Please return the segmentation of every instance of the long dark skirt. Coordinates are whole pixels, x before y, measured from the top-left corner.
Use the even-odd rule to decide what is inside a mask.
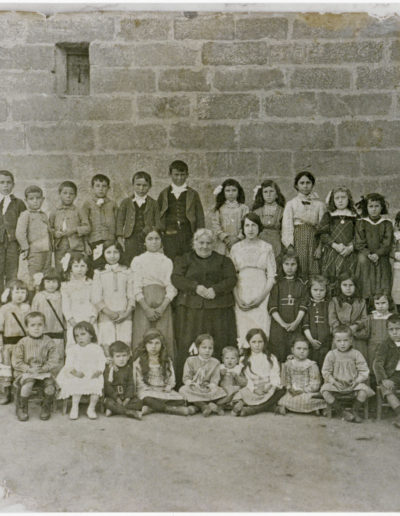
[[[223,348],[228,345],[233,346],[237,345],[237,338],[235,316],[233,307],[224,308],[202,309],[189,308],[180,304],[176,309],[175,322],[175,334],[177,346],[176,363],[176,376],[178,385],[180,385],[185,361],[189,355],[188,351],[191,345],[200,334],[204,333],[208,333],[214,338],[214,357],[220,360]]]

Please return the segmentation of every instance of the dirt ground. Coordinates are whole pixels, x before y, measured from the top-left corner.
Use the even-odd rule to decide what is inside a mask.
[[[398,485],[399,457],[398,452],[400,431],[391,425],[391,413],[378,423],[373,418],[359,425],[312,416],[262,414],[246,418],[235,418],[230,416],[205,418],[199,415],[187,418],[160,414],[147,415],[142,422],[117,417],[107,418],[103,415],[96,421],[91,421],[84,415],[76,422],[58,412],[47,423],[38,420],[38,408],[31,405],[29,423],[16,421],[13,405],[0,407],[1,442],[0,447],[1,469],[0,484],[4,482],[9,492],[8,497],[0,501],[0,511],[308,511],[398,511],[400,507],[400,491]]]

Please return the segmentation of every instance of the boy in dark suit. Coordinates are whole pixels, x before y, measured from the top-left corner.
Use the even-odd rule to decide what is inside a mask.
[[[382,342],[377,349],[373,367],[377,382],[381,389],[382,396],[386,397],[387,401],[396,414],[396,418],[393,425],[400,429],[400,401],[396,394],[396,390],[400,389],[400,315],[394,314],[387,319],[387,326],[389,338]]]
[[[188,167],[186,163],[177,159],[169,167],[169,172],[171,180],[171,185],[163,190],[160,194],[158,199],[158,203],[160,211],[161,227],[163,240],[164,253],[172,260],[177,256],[179,256],[191,250],[192,241],[193,235],[196,230],[204,227],[204,213],[201,201],[198,192],[193,189],[186,184],[188,176]]]
[[[17,278],[18,267],[19,247],[15,234],[18,217],[26,208],[25,204],[21,199],[17,198],[11,193],[14,187],[14,177],[12,173],[6,170],[0,170],[0,297],[7,283]]]

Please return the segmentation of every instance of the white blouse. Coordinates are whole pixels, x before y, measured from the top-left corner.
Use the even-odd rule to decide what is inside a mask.
[[[166,290],[166,296],[171,302],[177,294],[177,289],[171,284],[171,277],[173,269],[173,261],[160,252],[151,252],[147,251],[133,258],[131,265],[131,270],[133,273],[133,281],[134,297],[137,302],[144,298],[143,291],[143,287],[151,285],[158,285],[164,287]]]

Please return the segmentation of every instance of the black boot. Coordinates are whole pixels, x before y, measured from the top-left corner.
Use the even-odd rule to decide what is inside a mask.
[[[45,396],[41,406],[40,417],[41,420],[47,420],[50,418],[52,405],[53,401],[53,396]]]
[[[8,387],[4,387],[3,392],[0,396],[0,405],[4,405],[9,403],[11,399],[11,390],[10,386],[6,386]]]
[[[17,403],[16,412],[18,420],[23,422],[28,420],[29,419],[28,410],[28,402],[29,398],[25,397],[23,397],[19,395],[17,401]]]

